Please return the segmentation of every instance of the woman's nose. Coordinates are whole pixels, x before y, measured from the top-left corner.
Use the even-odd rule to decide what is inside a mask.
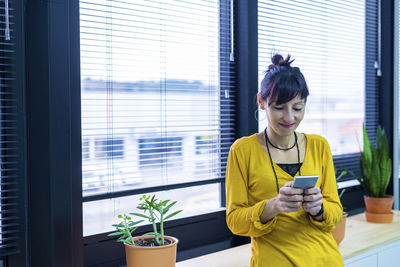
[[[293,122],[294,118],[294,116],[292,112],[288,111],[289,112],[285,112],[283,118],[284,122],[291,123]]]

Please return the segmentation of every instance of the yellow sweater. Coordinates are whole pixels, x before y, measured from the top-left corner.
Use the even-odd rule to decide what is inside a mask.
[[[343,266],[343,261],[336,244],[330,232],[341,220],[343,211],[337,191],[333,162],[329,146],[325,139],[317,135],[306,135],[307,143],[305,158],[301,168],[301,175],[320,175],[316,185],[322,190],[324,211],[322,222],[314,220],[302,209],[297,212],[286,213],[282,212],[263,225],[260,221],[260,216],[267,200],[277,196],[275,177],[270,162],[268,155],[262,148],[258,141],[256,133],[248,137],[244,137],[236,141],[231,147],[228,159],[226,178],[227,210],[227,223],[232,232],[237,235],[250,236],[252,240],[251,245],[252,254],[251,267],[268,267],[305,266],[309,267],[318,266],[330,267]],[[284,171],[275,162],[274,164],[280,187],[294,178]]]

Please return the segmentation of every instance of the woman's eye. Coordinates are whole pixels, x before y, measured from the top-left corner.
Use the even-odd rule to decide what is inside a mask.
[[[275,106],[274,108],[277,110],[283,110],[283,107],[279,107]]]
[[[294,108],[294,110],[298,112],[302,110],[302,108]]]

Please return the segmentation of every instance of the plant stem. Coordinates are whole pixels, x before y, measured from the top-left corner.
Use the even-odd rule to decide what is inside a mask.
[[[135,245],[133,239],[133,237],[132,236],[129,228],[126,221],[126,217],[124,217],[125,228],[128,233],[131,243],[131,245]]]
[[[163,223],[164,217],[163,219],[163,214],[161,214],[160,223],[160,227],[161,239],[161,243],[163,246],[165,242],[164,241],[164,232]]]
[[[160,246],[160,241],[159,243],[157,235],[158,234],[157,230],[156,223],[152,209],[149,209],[150,216],[152,220],[153,227],[153,231],[155,234],[155,239],[158,245],[159,244]]]

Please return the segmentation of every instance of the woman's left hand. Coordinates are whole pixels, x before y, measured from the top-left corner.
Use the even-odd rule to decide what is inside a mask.
[[[322,205],[322,196],[321,191],[319,187],[315,187],[304,190],[303,205],[304,210],[313,216],[317,214],[318,214],[321,209]]]

